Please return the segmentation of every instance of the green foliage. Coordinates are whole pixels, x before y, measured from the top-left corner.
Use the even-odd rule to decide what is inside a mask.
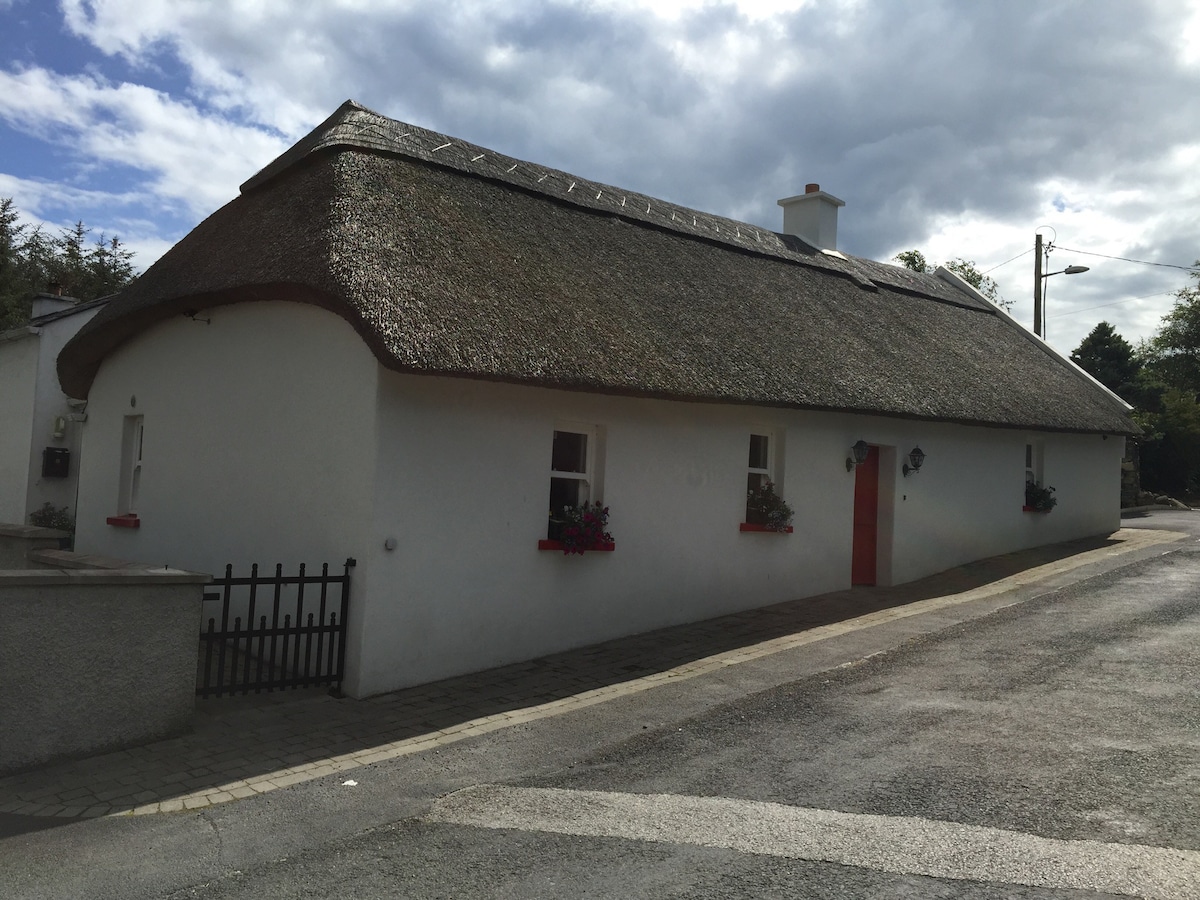
[[[792,524],[794,512],[788,503],[775,492],[773,483],[765,480],[759,488],[748,490],[746,509],[747,522],[751,524],[763,525],[774,531],[782,531]]]
[[[613,542],[613,537],[607,530],[609,508],[597,503],[564,507],[560,517],[551,519],[552,526],[556,525],[557,539],[561,542],[565,555],[582,554],[588,550],[595,550]]]
[[[1049,512],[1057,503],[1057,498],[1053,496],[1056,489],[1052,486],[1043,486],[1039,483],[1027,482],[1025,488],[1025,506],[1038,511]]]
[[[895,256],[894,260],[899,262],[906,268],[919,273],[928,273],[934,271],[928,264],[924,255],[919,250],[909,250],[903,251]]]
[[[1111,324],[1101,321],[1071,354],[1071,359],[1108,388],[1124,398],[1135,390],[1135,383],[1142,369],[1141,365],[1135,357],[1133,347],[1115,331]]]
[[[999,295],[998,286],[994,280],[978,271],[975,261],[957,257],[944,263],[943,267],[953,272],[966,281],[992,303],[1006,310],[1012,307],[1012,303]],[[936,269],[928,263],[924,254],[917,250],[908,250],[897,254],[893,259],[906,268],[919,273],[931,273]]]
[[[49,502],[45,502],[42,507],[29,515],[30,524],[40,527],[62,530],[73,534],[75,529],[75,522],[67,507],[56,508]]]
[[[1074,361],[1134,407],[1134,419],[1142,429],[1139,454],[1141,487],[1152,491],[1191,494],[1200,489],[1200,314],[1200,284],[1179,289],[1173,309],[1164,316],[1159,332],[1133,349],[1107,322],[1100,322],[1071,355]],[[1200,282],[1200,271],[1191,275]]]
[[[48,236],[43,230],[19,223],[19,213],[11,198],[0,198],[0,331],[23,325],[30,317],[31,301],[34,294],[46,291],[51,282],[59,283],[65,296],[85,301],[95,299],[115,292],[133,280],[132,253],[121,244],[119,238],[102,235],[93,243],[88,243],[89,230],[82,221],[55,237]]]
[[[1167,387],[1200,394],[1200,271],[1190,273],[1198,285],[1183,288],[1175,293],[1176,300],[1174,306],[1163,318],[1159,331],[1140,348],[1147,365]]]
[[[1142,414],[1139,418],[1146,430],[1141,450],[1141,476],[1144,488],[1158,492],[1194,494],[1200,487],[1200,407],[1194,393],[1168,388],[1162,396],[1159,408]]]

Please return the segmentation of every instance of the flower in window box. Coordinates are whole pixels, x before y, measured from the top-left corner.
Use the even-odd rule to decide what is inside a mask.
[[[582,554],[588,550],[594,550],[603,548],[614,543],[614,539],[607,529],[609,509],[598,502],[591,504],[584,504],[580,506],[564,506],[558,516],[551,515],[549,532],[551,539],[558,540],[563,546],[564,554]]]
[[[1025,487],[1025,506],[1036,511],[1048,512],[1057,504],[1057,500],[1054,496],[1055,488],[1051,486],[1043,487],[1039,482],[1027,481]]]
[[[746,505],[747,524],[762,525],[773,531],[783,531],[791,525],[794,511],[784,499],[775,493],[774,484],[768,480],[764,480],[759,487],[748,490]]]

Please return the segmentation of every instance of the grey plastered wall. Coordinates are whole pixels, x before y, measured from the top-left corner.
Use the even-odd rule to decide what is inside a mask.
[[[58,548],[61,540],[70,537],[68,532],[28,525],[0,523],[0,570],[9,569],[22,569],[36,565],[30,562],[30,554],[45,549]]]
[[[203,586],[210,577],[176,570],[84,570],[46,569],[0,571],[0,774],[59,760],[102,752],[176,735],[189,730],[194,703],[196,659]]]

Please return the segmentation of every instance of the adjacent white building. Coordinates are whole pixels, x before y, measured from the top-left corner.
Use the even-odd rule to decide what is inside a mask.
[[[76,543],[80,550],[199,570],[355,559],[346,691],[362,696],[641,631],[863,584],[897,584],[996,553],[1116,530],[1123,436],[1135,430],[1126,406],[951,274],[922,275],[838,253],[832,245],[838,201],[812,186],[816,222],[821,235],[778,234],[526,163],[348,105],[243,187],[241,196],[198,227],[79,333],[59,359],[63,387],[88,403]],[[547,515],[556,498],[606,504],[615,546],[567,556]],[[769,479],[795,510],[791,533],[764,531],[747,522],[746,490]],[[1049,513],[1024,510],[1026,479],[1055,487],[1058,505]],[[918,472],[908,457],[917,447],[925,454]]]
[[[83,403],[70,403],[60,387],[55,369],[58,354],[67,341],[108,302],[104,299],[83,303],[67,298],[40,293],[33,300],[31,321],[26,325],[0,334],[0,468],[0,523],[27,524],[29,515],[47,504],[74,516]]]

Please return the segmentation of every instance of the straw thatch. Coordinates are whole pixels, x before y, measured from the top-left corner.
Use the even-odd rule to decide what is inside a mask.
[[[348,103],[315,131],[244,185],[241,195],[201,224],[84,327],[59,357],[60,380],[69,395],[84,397],[103,358],[126,339],[165,317],[245,300],[272,299],[318,303],[351,322],[383,366],[396,370],[590,391],[700,401],[836,410],[1021,428],[1127,434],[1136,430],[1125,407],[977,295],[930,275],[814,249],[800,240],[540,167],[392,120]]]

